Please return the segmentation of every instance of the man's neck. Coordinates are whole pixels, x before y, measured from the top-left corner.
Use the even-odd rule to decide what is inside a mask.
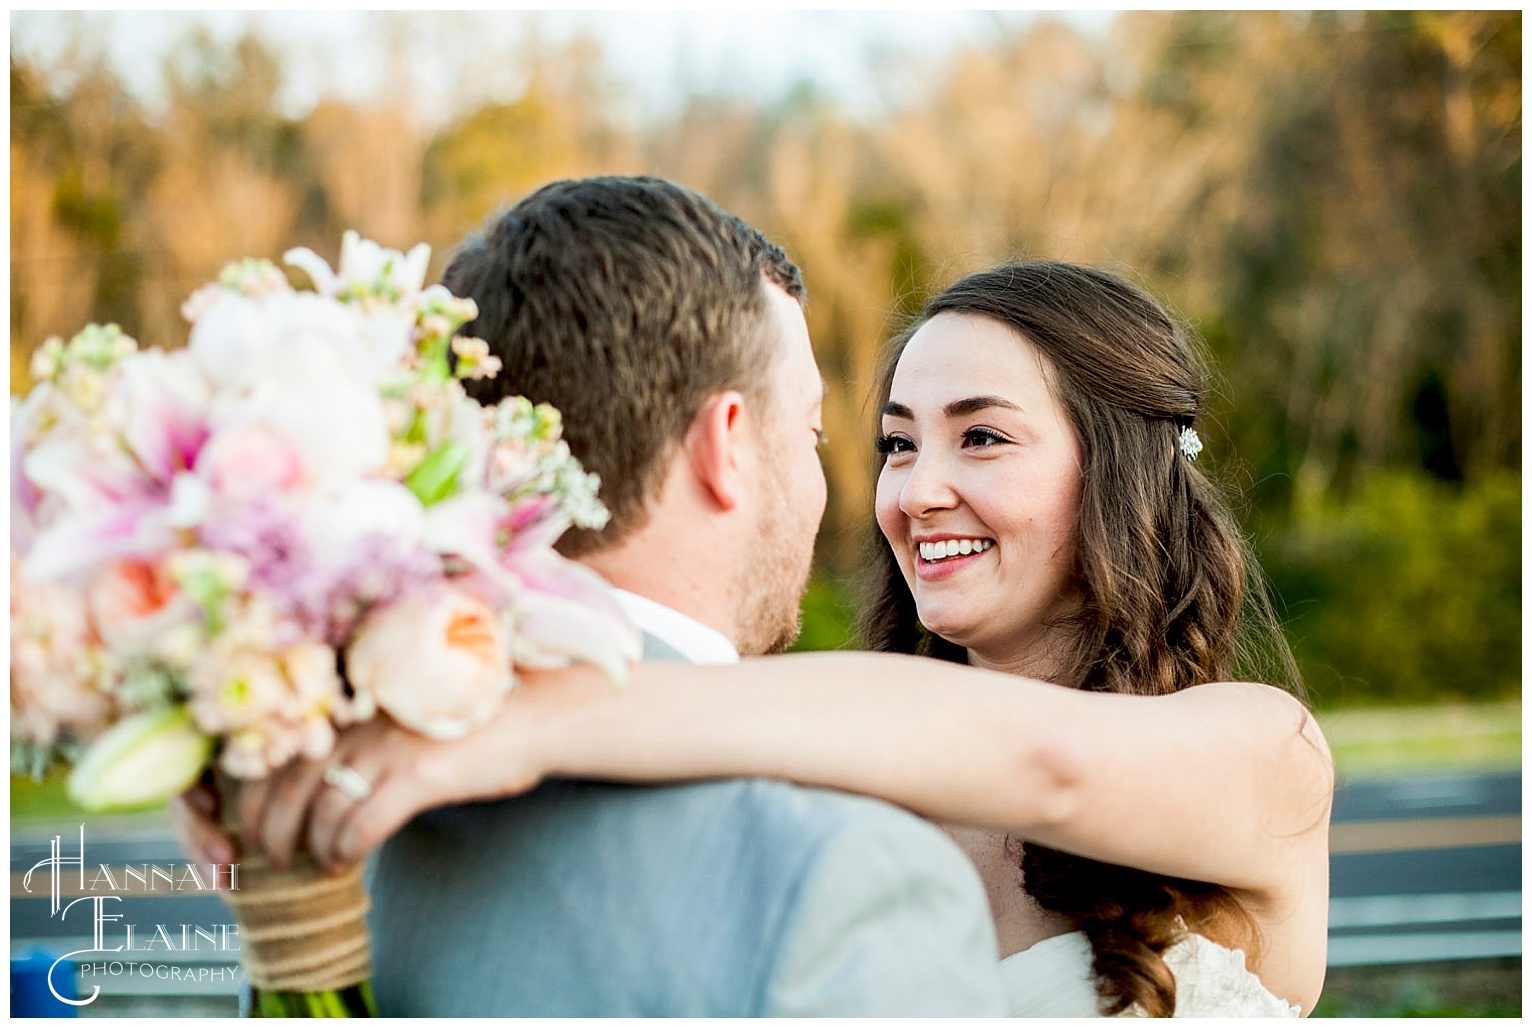
[[[739,651],[727,637],[694,619],[658,602],[614,586],[612,595],[632,624],[657,643],[695,665],[733,665],[739,661]],[[650,646],[645,642],[646,660]]]
[[[580,560],[599,574],[611,585],[662,605],[718,632],[737,645],[728,592],[719,584],[695,574],[695,570],[712,571],[705,561],[689,561],[685,567],[681,561],[668,561],[636,540],[617,547],[582,556]]]

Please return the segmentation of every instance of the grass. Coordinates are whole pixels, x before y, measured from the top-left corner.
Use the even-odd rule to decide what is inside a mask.
[[[118,828],[134,828],[167,824],[167,814],[164,805],[145,810],[104,815],[85,812],[70,802],[66,792],[67,768],[55,767],[40,781],[26,775],[12,774],[10,795],[11,825],[13,830],[19,826],[34,828],[78,822],[83,819],[92,832]]]
[[[1456,703],[1421,707],[1369,708],[1319,712],[1318,716],[1340,773],[1349,777],[1369,777],[1406,771],[1454,770],[1503,770],[1520,768],[1522,749],[1522,710],[1520,700],[1485,704]]]
[[[43,780],[36,780],[27,775],[13,773],[11,777],[11,816],[13,821],[20,819],[52,819],[65,817],[79,812],[69,801],[65,793],[66,772],[54,767]]]
[[[1519,1017],[1521,1013],[1521,961],[1518,957],[1487,960],[1376,967],[1332,968],[1327,974],[1324,991],[1313,1012],[1313,1017]]]

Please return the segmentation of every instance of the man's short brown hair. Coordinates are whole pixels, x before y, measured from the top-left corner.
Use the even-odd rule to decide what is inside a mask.
[[[456,295],[474,298],[479,314],[462,333],[483,338],[504,366],[495,378],[468,384],[476,399],[487,404],[515,394],[560,408],[570,449],[601,481],[601,496],[612,518],[602,531],[572,530],[559,545],[571,557],[611,546],[642,525],[679,442],[708,395],[733,388],[764,404],[774,354],[766,344],[763,276],[803,303],[805,295],[799,270],[762,234],[693,191],[653,177],[600,177],[551,183],[495,216],[460,246],[443,275],[443,284]]]

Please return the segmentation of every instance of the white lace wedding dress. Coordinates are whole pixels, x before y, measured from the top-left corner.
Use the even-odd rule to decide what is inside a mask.
[[[1189,934],[1166,951],[1164,957],[1176,980],[1176,1017],[1299,1017],[1301,1009],[1287,1004],[1265,988],[1245,966],[1243,952],[1231,950],[1201,935]],[[1030,1017],[1100,1017],[1092,969],[1093,955],[1085,933],[1077,931],[1047,939],[1000,962],[1010,1015]],[[1135,1005],[1119,1017],[1143,1017],[1143,1011]]]

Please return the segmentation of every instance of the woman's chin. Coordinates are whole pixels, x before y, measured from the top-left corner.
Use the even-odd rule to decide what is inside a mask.
[[[942,616],[939,612],[928,618],[924,613],[919,613],[919,618],[922,625],[926,630],[938,636],[947,642],[962,647],[967,647],[977,628],[971,620],[949,616]]]

